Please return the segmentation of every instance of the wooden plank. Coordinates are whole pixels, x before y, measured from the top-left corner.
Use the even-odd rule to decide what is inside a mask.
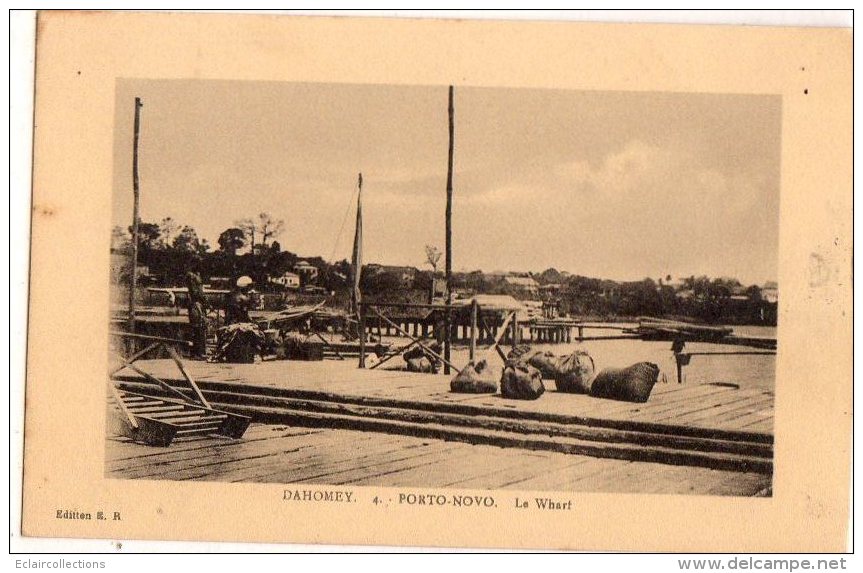
[[[136,361],[160,345],[162,342],[153,342],[151,344],[127,357],[121,357],[121,364],[109,371],[109,377],[113,377],[117,373],[123,370],[131,363]]]
[[[126,367],[134,371],[148,381],[157,384],[168,392],[174,394],[182,400],[187,400],[186,396],[176,389],[170,384],[158,378],[139,368],[134,364],[129,363]]]
[[[199,401],[204,407],[210,408],[209,404],[194,380],[187,371],[179,355],[173,347],[166,345],[164,347],[186,381],[190,387],[191,387]]]
[[[261,428],[269,429],[273,427],[264,425],[254,425],[246,434],[242,440],[228,440],[221,438],[213,438],[196,444],[172,445],[169,449],[152,447],[140,444],[128,440],[108,439],[106,445],[106,466],[111,467],[120,467],[124,464],[135,465],[145,465],[160,456],[175,454],[181,456],[191,456],[193,451],[200,450],[208,450],[214,447],[219,447],[222,451],[240,447],[258,441],[271,439],[276,432],[268,431],[262,433]],[[321,429],[295,428],[285,428],[277,431],[277,435],[285,437],[321,433],[325,431]]]
[[[771,486],[772,482],[771,477],[757,474],[746,473],[730,474],[707,489],[706,494],[722,496],[754,496],[766,488]]]
[[[114,384],[108,379],[108,385],[114,404],[119,410],[128,425],[126,428],[134,432],[137,429],[138,425],[134,417],[124,402],[123,397]]]
[[[714,390],[695,390],[670,396],[663,400],[649,401],[645,403],[631,403],[597,398],[586,395],[549,392],[547,396],[556,398],[555,404],[546,404],[539,401],[532,403],[517,403],[521,408],[552,413],[572,413],[580,411],[589,412],[592,418],[626,419],[635,413],[647,413],[669,409],[675,404],[683,403],[694,400],[703,395],[708,395],[729,390],[722,388],[718,388]]]
[[[531,479],[544,474],[551,470],[559,469],[562,463],[575,461],[575,456],[548,452],[519,452],[518,463],[502,469],[496,468],[492,471],[479,473],[474,476],[452,482],[447,486],[468,489],[498,489],[510,484]]]
[[[702,418],[707,415],[706,420],[720,416],[723,411],[730,409],[735,409],[744,407],[752,402],[752,396],[737,394],[739,395],[723,395],[712,397],[709,399],[700,401],[680,411],[674,412],[667,412],[653,418],[652,421],[659,422],[664,422],[669,421],[675,424],[688,425],[690,420]]]
[[[326,392],[267,389],[256,388],[254,392],[264,392],[260,397],[310,397],[315,400],[328,401],[341,404],[379,404],[386,407],[395,407],[433,412],[454,413],[468,415],[486,415],[491,414],[508,418],[521,418],[544,422],[583,424],[591,426],[663,433],[685,436],[717,438],[722,439],[742,439],[764,443],[770,443],[772,439],[770,435],[751,433],[722,432],[711,428],[697,428],[653,423],[648,421],[589,418],[544,411],[520,411],[514,404],[512,410],[501,408],[491,408],[467,404],[446,403],[439,401],[412,401],[394,400],[370,396],[354,397],[335,395]],[[225,383],[212,386],[220,389],[229,388],[236,389],[243,403],[247,403],[259,394],[251,394],[250,388]],[[295,419],[279,418],[279,422],[298,423]],[[124,383],[124,387],[138,388],[134,383]],[[214,392],[207,387],[206,392]]]
[[[131,442],[127,444],[113,444],[109,451],[109,455],[117,456],[113,459],[106,460],[105,468],[107,473],[116,472],[157,465],[160,463],[178,460],[192,460],[219,455],[241,446],[247,447],[250,442],[269,439],[269,437],[258,438],[254,440],[241,442],[217,437],[212,437],[205,440],[183,443],[174,443],[168,448],[156,448],[144,446]],[[129,452],[140,452],[145,448],[151,452],[144,455],[130,456]],[[130,446],[130,449],[122,446]]]
[[[145,408],[155,406],[160,406],[166,403],[160,400],[159,400],[147,399],[149,400],[139,401],[133,404],[128,404],[127,408],[131,410],[136,410],[141,408]]]
[[[220,378],[239,377],[236,373],[242,373],[243,388],[255,392],[258,384],[273,391],[291,394],[306,392],[320,392],[335,401],[378,399],[421,403],[431,409],[439,404],[456,408],[463,398],[444,398],[449,382],[447,377],[386,371],[361,371],[338,362],[320,363],[281,362],[250,365],[212,365],[226,368],[214,368]],[[669,399],[683,400],[687,394],[730,391],[728,388],[716,387],[703,388],[697,387],[675,389],[675,385],[668,384],[673,387],[666,391],[654,390],[655,394],[647,404],[630,404],[551,392],[535,403],[511,403],[501,400],[497,409],[504,409],[541,418],[568,416],[605,419],[620,423],[628,423],[632,415],[641,415],[635,421],[650,423],[650,416],[643,413],[671,406],[664,402],[667,393]],[[481,398],[467,398],[465,404],[478,404],[476,408],[482,410],[490,407],[483,404],[489,400]],[[411,388],[395,388],[387,382],[385,373],[402,377],[396,386],[411,386]],[[207,387],[225,382],[202,382],[200,387],[206,392]],[[289,368],[290,377],[285,377],[285,368]],[[196,362],[188,368],[198,367]]]
[[[599,441],[636,443],[646,447],[655,445],[702,451],[712,451],[753,455],[772,456],[772,448],[765,444],[688,437],[671,434],[657,434],[646,432],[636,432],[575,424],[563,424],[551,422],[540,422],[524,419],[510,419],[479,415],[469,415],[441,413],[394,408],[336,403],[321,401],[284,398],[245,396],[235,396],[236,402],[230,401],[232,394],[214,394],[214,400],[228,400],[224,405],[227,409],[232,403],[250,406],[263,406],[297,411],[348,415],[394,421],[442,424],[453,426],[553,436],[562,436]]]
[[[317,448],[326,448],[332,440],[331,432],[324,430],[320,430],[312,434],[305,434],[294,436],[280,436],[271,438],[263,442],[257,442],[250,447],[228,452],[224,451],[208,452],[206,457],[218,463],[213,464],[204,459],[201,464],[195,462],[194,467],[178,468],[176,473],[166,477],[173,479],[195,479],[212,480],[233,470],[238,470],[263,467],[269,464],[283,464],[286,456],[290,456],[317,451]]]
[[[173,418],[183,418],[195,416],[200,417],[206,417],[206,412],[182,408],[181,406],[166,410],[159,410],[147,413],[147,417],[171,422]],[[222,418],[227,417],[222,414]]]
[[[220,467],[233,464],[261,463],[267,459],[277,459],[281,454],[301,448],[310,448],[315,443],[324,443],[328,438],[325,432],[308,436],[301,443],[290,439],[280,438],[261,441],[244,448],[225,450],[217,447],[219,455],[208,455],[185,458],[153,459],[148,465],[119,471],[124,478],[137,478],[183,480],[212,474]]]
[[[661,464],[651,464],[635,462],[628,462],[624,464],[609,464],[597,472],[586,472],[582,475],[575,475],[566,487],[574,491],[609,492],[615,492],[628,491],[623,485],[629,480],[631,489],[634,485],[633,491],[637,491],[643,480],[643,476],[656,466],[665,467]],[[632,485],[633,476],[642,477]]]
[[[737,417],[740,413],[759,411],[767,409],[772,411],[774,402],[772,398],[766,399],[759,399],[755,396],[750,396],[744,401],[725,404],[716,408],[698,413],[691,413],[674,421],[677,423],[694,424],[713,419],[716,423],[720,424],[725,420],[729,420],[732,416]]]
[[[628,461],[624,460],[612,460],[619,463],[607,464],[598,464],[591,462],[575,471],[565,472],[560,475],[559,487],[574,491],[608,491],[608,483],[613,484],[634,472],[643,472],[652,467],[666,467],[662,464],[658,464]],[[611,491],[615,491],[614,485]]]
[[[727,420],[723,420],[723,423],[728,427],[734,429],[742,429],[744,426],[749,425],[754,422],[765,422],[769,420],[772,421],[774,417],[774,412],[773,408],[769,408],[760,411],[750,412],[736,416],[730,416]]]
[[[285,469],[251,480],[284,483],[326,483],[330,485],[337,485],[349,480],[378,475],[391,470],[394,464],[399,464],[403,467],[409,467],[413,464],[419,464],[428,456],[445,449],[452,449],[463,446],[459,444],[448,444],[435,440],[412,442],[399,441],[385,450],[377,452],[368,452],[355,457],[343,460],[326,460],[319,463],[286,470]]]
[[[629,463],[625,461],[594,458],[583,456],[579,456],[569,461],[560,463],[557,468],[548,471],[540,475],[531,477],[527,479],[520,479],[500,487],[506,489],[515,489],[544,491],[578,491],[572,487],[576,481],[587,478],[596,473],[607,470],[609,466],[620,466]]]
[[[189,413],[189,415],[174,417],[163,417],[155,418],[157,417],[150,418],[160,422],[164,422],[164,423],[181,425],[186,422],[191,422],[205,420],[210,418],[203,414]]]
[[[238,410],[251,414],[272,416],[274,420],[299,425],[323,426],[368,431],[396,433],[418,437],[460,441],[472,443],[529,449],[536,449],[609,458],[682,464],[701,465],[708,467],[754,471],[772,471],[771,459],[739,454],[676,449],[659,445],[648,447],[626,442],[603,442],[567,437],[550,438],[546,436],[499,431],[489,431],[478,428],[456,427],[434,423],[413,423],[390,420],[310,412],[259,406],[237,406]]]
[[[300,483],[323,483],[331,485],[341,485],[350,483],[354,480],[370,477],[380,477],[387,476],[406,469],[439,463],[439,456],[444,451],[460,449],[466,447],[462,444],[450,444],[443,446],[431,441],[428,445],[418,447],[409,454],[404,451],[391,459],[377,459],[371,464],[319,474],[299,480]]]
[[[349,438],[341,437],[341,431],[327,429],[328,441],[326,445],[317,447],[311,450],[305,449],[294,454],[288,454],[267,463],[258,463],[246,467],[228,468],[221,468],[218,474],[201,478],[209,480],[215,477],[220,481],[241,482],[266,482],[291,483],[295,472],[306,471],[333,463],[356,458],[360,448],[368,455],[372,452],[403,449],[404,445],[398,436],[379,435],[357,432]]]
[[[740,472],[729,472],[704,468],[651,464],[641,464],[648,467],[644,467],[642,472],[629,472],[629,477],[620,481],[618,492],[649,494],[688,494],[693,495],[706,493],[707,489],[716,483],[732,474],[736,475]]]
[[[221,446],[208,439],[206,445],[179,451],[161,449],[161,454],[133,458],[132,462],[152,470],[156,466],[160,472],[146,479],[187,479],[229,481],[257,481],[287,483],[323,483],[334,485],[349,483],[356,485],[504,488],[562,491],[614,491],[676,493],[706,493],[710,490],[722,495],[754,495],[770,485],[769,476],[647,463],[635,463],[562,454],[502,449],[489,446],[475,446],[409,437],[391,436],[342,430],[319,431],[320,436],[295,436],[263,431],[267,428],[255,425],[248,432],[255,442],[222,442]],[[130,446],[138,451],[154,450],[139,446]]]
[[[741,426],[741,429],[766,432],[772,432],[774,423],[774,416],[755,421]]]
[[[731,479],[744,474],[697,467],[632,462],[628,465],[609,469],[592,475],[587,479],[578,482],[578,488],[583,491],[643,493],[678,493],[703,494],[722,481]],[[743,489],[741,495],[747,495]]]
[[[677,409],[683,404],[691,403],[693,401],[730,391],[726,388],[712,387],[708,388],[696,387],[690,387],[677,392],[671,392],[651,397],[648,402],[640,403],[623,402],[606,399],[594,398],[599,404],[592,411],[593,415],[600,417],[604,416],[608,417],[621,418],[633,416],[640,413],[645,417]]]
[[[648,420],[652,422],[657,422],[717,404],[736,396],[735,390],[727,388],[719,388],[709,391],[702,391],[666,401],[646,405],[637,411],[630,412],[631,419]]]
[[[476,454],[469,454],[471,463],[454,463],[450,462],[436,466],[430,476],[433,485],[440,487],[469,487],[464,483],[470,480],[478,480],[482,488],[489,488],[488,482],[492,478],[499,479],[501,475],[509,471],[517,470],[524,473],[528,468],[538,476],[536,460],[548,460],[548,457],[525,451],[512,449],[501,449],[484,446],[474,446],[471,450],[482,450]],[[550,456],[562,457],[566,454],[550,454]],[[531,458],[531,463],[525,463],[525,457]]]
[[[496,447],[463,445],[462,447],[437,453],[420,465],[398,470],[384,475],[376,475],[348,481],[354,485],[386,485],[386,487],[445,487],[453,481],[487,471],[489,467],[498,468],[506,458]]]
[[[184,411],[183,407],[178,405],[161,405],[159,406],[150,406],[134,407],[129,409],[132,414],[147,414],[149,415],[161,413],[176,412],[180,412]]]

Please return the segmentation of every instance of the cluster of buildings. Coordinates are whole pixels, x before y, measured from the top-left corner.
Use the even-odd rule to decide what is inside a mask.
[[[568,281],[571,276],[568,272],[553,273],[553,279],[560,282],[548,282],[550,277],[543,273],[539,282],[536,275],[528,272],[457,272],[453,274],[454,291],[456,296],[480,293],[499,293],[512,294],[523,300],[535,300],[552,301],[566,295],[571,286]],[[389,265],[370,263],[363,267],[363,282],[373,282],[377,279],[384,279],[387,287],[401,290],[426,289],[433,285],[435,297],[444,295],[445,284],[439,272],[435,277],[430,270],[421,270],[414,266]],[[269,278],[270,283],[286,290],[312,290],[318,288],[320,269],[309,261],[300,259],[286,272]],[[698,299],[698,295],[691,279],[674,279],[667,277],[657,282],[656,291],[672,288],[675,298],[681,301]],[[614,300],[627,290],[627,284],[608,280],[586,279],[591,283],[589,290],[602,299]],[[728,286],[727,300],[741,304],[751,300],[756,289],[738,284],[730,279],[725,279]],[[762,302],[775,306],[778,302],[778,283],[770,281],[758,286],[757,292]],[[112,278],[118,280],[124,272],[128,272],[128,254],[112,250],[111,257]],[[139,265],[138,276],[143,284],[153,283],[147,266]],[[340,277],[347,282],[348,276]]]
[[[287,289],[299,289],[304,285],[313,285],[317,280],[319,273],[319,269],[315,266],[304,260],[299,260],[293,267],[291,271],[287,271],[280,275],[269,278],[270,283],[279,285]]]

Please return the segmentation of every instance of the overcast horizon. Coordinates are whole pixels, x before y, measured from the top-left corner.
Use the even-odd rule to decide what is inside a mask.
[[[780,96],[534,90],[456,87],[453,223],[453,270],[541,271],[551,267],[579,275],[618,280],[703,275],[736,278],[748,285],[777,280],[778,253],[781,103]],[[131,160],[134,97],[142,97],[140,156],[141,220],[155,223],[166,217],[192,227],[216,249],[219,234],[237,220],[266,212],[286,223],[278,240],[284,250],[335,260],[350,258],[358,171],[363,173],[364,261],[425,267],[424,245],[443,247],[447,152],[447,86],[400,86],[185,80],[118,80],[114,169],[114,225],[129,227],[132,207]]]

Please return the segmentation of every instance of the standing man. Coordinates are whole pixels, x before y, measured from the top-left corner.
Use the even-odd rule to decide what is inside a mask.
[[[251,306],[251,300],[249,296],[249,291],[253,283],[252,279],[247,276],[241,276],[236,283],[236,287],[229,295],[225,311],[225,325],[240,323],[250,323],[249,310]]]
[[[199,259],[195,258],[185,276],[185,280],[188,292],[188,316],[193,335],[192,359],[206,359],[206,343],[207,327],[206,312],[209,306],[204,295],[203,284],[199,269]]]

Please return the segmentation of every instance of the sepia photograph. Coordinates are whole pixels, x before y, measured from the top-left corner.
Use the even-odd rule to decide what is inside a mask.
[[[272,551],[305,546],[650,552],[846,551],[849,545],[853,404],[852,62],[850,28],[285,15],[50,11],[35,19],[31,232],[28,273],[26,375],[20,401],[21,539],[101,540],[119,553],[134,543],[274,544]]]
[[[777,305],[781,98],[770,95],[682,94],[423,86],[119,79],[116,88],[111,263],[111,363],[105,476],[118,479],[189,480],[299,484],[291,495],[302,495],[302,484],[542,490],[541,507],[562,509],[553,492],[611,492],[751,496],[771,496]]]

